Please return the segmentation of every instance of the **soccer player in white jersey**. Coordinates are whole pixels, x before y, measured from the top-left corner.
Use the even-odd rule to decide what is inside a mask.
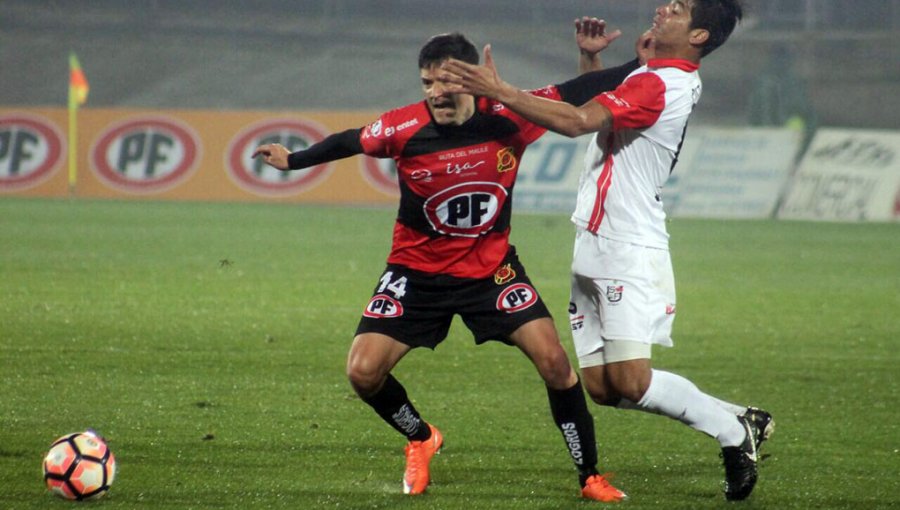
[[[692,382],[676,374],[651,368],[651,345],[672,346],[671,333],[675,312],[675,288],[660,190],[675,166],[690,114],[701,94],[700,59],[726,41],[743,14],[739,0],[674,0],[657,8],[648,43],[655,46],[655,57],[634,72],[614,91],[602,93],[580,107],[531,96],[500,79],[487,46],[484,67],[453,61],[443,65],[457,91],[496,99],[531,121],[568,136],[595,133],[586,154],[572,221],[577,227],[571,278],[570,322],[586,389],[596,403],[669,416],[715,438],[721,444],[726,476],[725,498],[736,501],[748,497],[756,484],[758,448],[773,430],[772,415],[759,409],[727,403],[701,392]]]

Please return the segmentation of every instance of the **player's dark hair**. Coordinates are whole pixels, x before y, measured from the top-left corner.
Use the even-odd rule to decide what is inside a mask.
[[[477,65],[479,62],[479,54],[473,43],[467,38],[458,32],[435,35],[430,38],[420,50],[418,61],[419,69],[424,69],[433,65],[438,64],[449,58],[454,58],[470,64]]]
[[[707,55],[720,46],[726,41],[743,15],[743,11],[740,0],[694,0],[693,8],[691,14],[692,20],[691,29],[706,29],[709,33],[709,38],[702,48],[701,57]]]

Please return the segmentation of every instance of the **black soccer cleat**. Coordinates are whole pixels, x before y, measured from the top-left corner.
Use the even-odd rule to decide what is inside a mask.
[[[760,434],[756,429],[755,423],[741,415],[738,419],[747,431],[746,439],[737,447],[722,447],[722,456],[725,469],[725,495],[727,500],[733,501],[746,499],[752,491],[757,481],[757,463],[758,459],[756,445],[757,438]]]
[[[759,450],[763,442],[767,440],[774,431],[775,425],[774,419],[770,413],[761,409],[749,406],[742,416],[752,423],[755,426],[756,432],[755,442],[757,451]]]

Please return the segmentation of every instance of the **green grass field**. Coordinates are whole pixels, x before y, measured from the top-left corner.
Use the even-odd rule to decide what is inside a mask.
[[[0,206],[0,509],[56,509],[73,505],[51,496],[43,487],[40,464],[49,443],[61,434],[93,427],[107,438],[118,459],[119,476],[108,496],[90,507],[117,509],[190,509],[253,508],[554,509],[599,507],[578,498],[576,475],[548,411],[543,384],[519,351],[499,345],[476,347],[459,323],[437,351],[413,351],[395,372],[426,419],[440,426],[446,437],[445,451],[432,463],[433,485],[424,497],[402,496],[403,440],[353,394],[344,376],[345,358],[357,320],[385,262],[394,210],[277,205],[27,200],[4,198]],[[655,365],[687,376],[705,390],[722,398],[764,407],[776,415],[777,432],[764,447],[758,488],[747,502],[727,505],[721,493],[722,470],[716,442],[666,418],[593,406],[603,470],[615,472],[615,484],[632,496],[621,508],[900,508],[900,353],[900,224],[853,225],[760,221],[740,222],[673,220],[670,227],[679,298],[674,348],[655,351]],[[572,229],[565,215],[518,215],[512,237],[529,272],[557,319],[563,342],[571,353],[566,314]]]

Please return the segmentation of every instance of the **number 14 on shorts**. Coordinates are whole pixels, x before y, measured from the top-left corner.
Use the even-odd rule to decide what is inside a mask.
[[[392,281],[393,275],[393,271],[386,271],[380,280],[381,284],[375,293],[381,293],[387,290],[393,294],[395,298],[400,299],[405,295],[407,279],[405,276]]]

